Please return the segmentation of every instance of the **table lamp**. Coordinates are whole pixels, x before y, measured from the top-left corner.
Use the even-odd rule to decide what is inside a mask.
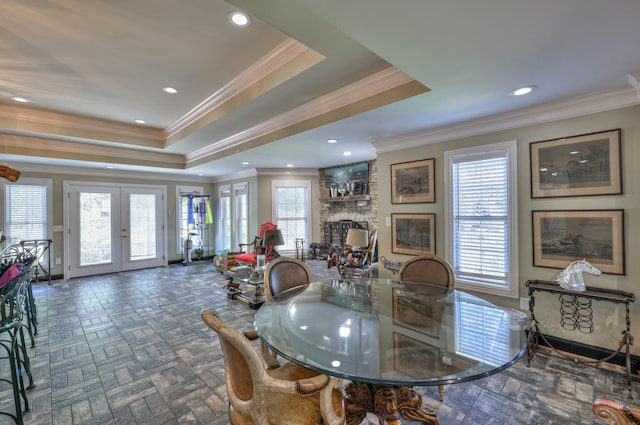
[[[268,253],[268,256],[272,258],[276,258],[280,256],[278,252],[276,251],[275,247],[279,245],[284,245],[284,240],[280,229],[274,229],[272,230],[266,230],[264,236],[263,245],[268,248],[269,247],[273,247],[272,251]]]
[[[367,247],[369,244],[368,237],[368,233],[366,229],[349,228],[347,234],[345,244],[352,247]]]

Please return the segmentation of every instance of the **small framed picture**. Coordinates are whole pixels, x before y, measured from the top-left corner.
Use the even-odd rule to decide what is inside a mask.
[[[431,203],[435,202],[435,172],[434,167],[435,159],[431,158],[417,161],[400,163],[391,165],[391,198],[392,204],[427,203]]]
[[[595,267],[603,273],[625,275],[624,230],[624,210],[560,210],[556,211],[532,211],[533,249],[533,266],[563,269],[575,260],[586,259]]]
[[[531,174],[531,198],[540,198],[622,194],[621,145],[621,129],[615,129],[601,132],[531,143],[530,148]]]
[[[435,254],[435,214],[429,213],[397,213],[391,215],[392,223],[392,252],[400,254],[420,255],[430,253]]]

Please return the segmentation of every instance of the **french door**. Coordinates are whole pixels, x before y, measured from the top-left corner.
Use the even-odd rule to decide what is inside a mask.
[[[119,186],[84,183],[65,183],[67,196],[67,210],[64,215],[67,219],[65,238],[65,279],[166,265],[165,246],[166,188],[157,186],[139,186],[135,185]]]

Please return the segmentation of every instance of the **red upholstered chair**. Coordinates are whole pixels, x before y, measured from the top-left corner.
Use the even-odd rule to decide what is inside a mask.
[[[256,256],[259,255],[266,255],[274,248],[264,246],[263,241],[266,230],[272,230],[277,229],[277,225],[271,222],[267,222],[261,225],[258,236],[255,237],[253,242],[239,245],[241,253],[235,256],[235,261],[242,264],[247,264],[255,267],[257,261]]]

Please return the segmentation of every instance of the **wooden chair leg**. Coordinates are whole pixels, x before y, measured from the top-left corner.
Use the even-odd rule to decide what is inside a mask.
[[[439,385],[438,391],[439,389],[439,395],[440,401],[444,401],[444,393],[445,389],[444,385]]]

